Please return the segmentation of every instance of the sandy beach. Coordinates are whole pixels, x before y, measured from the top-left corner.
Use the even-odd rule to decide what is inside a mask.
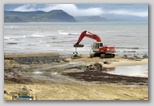
[[[119,56],[114,57],[116,58],[98,58],[100,57],[91,58],[87,55],[82,56],[82,57],[77,59],[73,59],[69,57],[65,58],[58,55],[48,53],[48,55],[44,54],[27,54],[20,56],[16,54],[5,55],[4,66],[4,100],[11,100],[11,92],[18,92],[22,86],[26,86],[30,92],[31,95],[35,96],[35,100],[148,100],[148,72],[145,77],[132,76],[114,75],[102,71],[96,72],[85,72],[83,67],[91,64],[98,63],[102,64],[103,68],[106,67],[110,68],[120,66],[129,66],[144,65],[148,65],[148,58],[126,58]]]

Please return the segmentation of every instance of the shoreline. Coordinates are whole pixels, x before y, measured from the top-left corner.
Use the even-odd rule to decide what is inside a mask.
[[[37,58],[42,57],[59,57],[57,58],[61,57],[64,58],[69,62],[86,62],[84,63],[91,62],[102,62],[107,61],[112,64],[109,65],[114,66],[118,66],[137,65],[148,64],[148,60],[147,56],[146,58],[137,57],[136,59],[134,55],[134,57],[128,57],[126,58],[122,56],[115,56],[115,58],[101,58],[99,57],[91,58],[87,55],[83,55],[81,58],[73,59],[70,58],[71,56],[72,55],[68,56],[67,54],[67,57],[63,56],[62,57],[59,53],[53,52],[49,52],[51,53],[37,53],[21,54],[4,54],[4,60],[11,59],[13,60],[15,58],[26,58],[39,57]]]

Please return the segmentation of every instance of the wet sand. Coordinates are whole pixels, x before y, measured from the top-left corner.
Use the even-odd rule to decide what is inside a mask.
[[[51,55],[46,56],[45,54],[25,55],[19,56],[11,54],[9,57],[5,55],[4,72],[4,90],[7,92],[3,95],[5,100],[11,100],[10,92],[14,92],[17,91],[24,85],[29,89],[32,95],[35,95],[37,100],[148,100],[148,78],[144,77],[134,77],[128,76],[114,75],[102,72],[85,72],[81,66],[91,64],[96,62],[102,64],[103,67],[114,67],[119,66],[148,64],[148,58],[141,59],[131,58],[125,58],[118,56],[114,58],[106,58],[102,59],[98,57],[94,58],[90,58],[86,55],[79,59],[63,58],[56,54],[57,58],[55,58],[55,55]],[[20,61],[22,56],[22,62]],[[73,62],[75,64],[69,64]],[[35,61],[38,60],[40,61]]]

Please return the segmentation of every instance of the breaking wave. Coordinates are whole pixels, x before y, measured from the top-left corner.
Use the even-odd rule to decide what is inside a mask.
[[[79,35],[81,33],[73,33],[65,32],[62,30],[58,30],[58,33],[61,35]]]
[[[45,35],[36,34],[32,34],[32,37],[45,37]]]

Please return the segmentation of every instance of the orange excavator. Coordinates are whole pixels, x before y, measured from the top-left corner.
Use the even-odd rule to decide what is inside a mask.
[[[104,45],[101,40],[99,36],[90,32],[87,33],[87,31],[83,31],[78,39],[78,40],[74,45],[74,47],[78,48],[76,47],[81,47],[85,46],[81,44],[80,43],[84,37],[87,37],[95,40],[98,42],[93,43],[92,47],[92,51],[95,53],[91,53],[90,56],[91,58],[95,57],[108,58],[114,58],[115,56],[115,54],[112,54],[116,51],[114,46],[104,46]]]

